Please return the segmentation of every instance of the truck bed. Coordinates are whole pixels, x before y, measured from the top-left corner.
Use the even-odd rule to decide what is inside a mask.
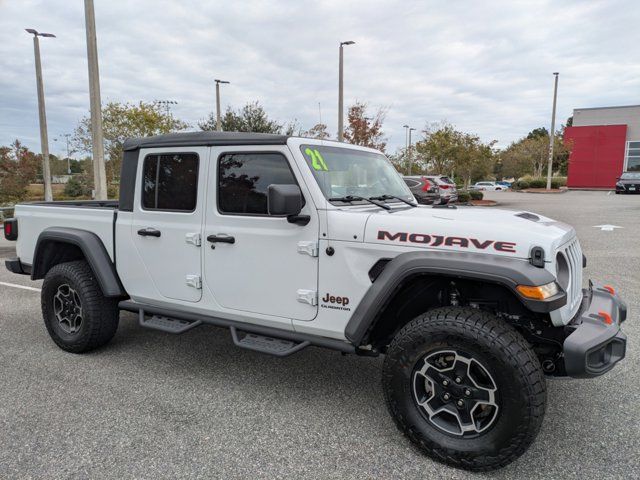
[[[15,206],[15,216],[19,218],[18,223],[19,240],[16,245],[17,254],[23,263],[32,264],[36,243],[41,232],[50,227],[64,227],[88,230],[99,236],[113,261],[114,255],[114,224],[118,207],[118,201],[104,201],[88,200],[86,201],[69,201],[39,202],[19,204]]]

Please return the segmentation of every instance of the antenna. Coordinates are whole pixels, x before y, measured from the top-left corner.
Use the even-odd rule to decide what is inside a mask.
[[[322,124],[321,107],[321,104],[322,103],[318,102],[319,121],[319,124]]]

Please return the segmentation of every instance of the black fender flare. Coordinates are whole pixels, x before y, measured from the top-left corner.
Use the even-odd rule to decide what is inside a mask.
[[[101,239],[95,233],[81,229],[66,227],[49,227],[41,232],[36,243],[31,273],[32,280],[44,278],[47,272],[52,265],[51,259],[47,258],[47,250],[45,246],[50,242],[70,244],[78,247],[89,264],[105,297],[125,297],[126,293],[119,278],[115,267]]]
[[[413,276],[427,274],[457,278],[484,281],[505,286],[530,310],[534,312],[547,313],[561,307],[566,304],[566,294],[560,286],[560,293],[545,300],[533,300],[522,297],[516,290],[517,285],[540,286],[557,280],[550,272],[542,268],[535,267],[523,259],[492,255],[425,250],[402,253],[391,260],[375,280],[358,305],[346,326],[345,337],[354,344],[359,346],[378,318],[379,314],[402,286]]]

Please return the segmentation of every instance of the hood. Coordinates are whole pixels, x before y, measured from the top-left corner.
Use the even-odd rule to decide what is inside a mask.
[[[618,183],[626,185],[639,185],[640,187],[640,179],[628,178],[622,178],[616,181]]]
[[[375,243],[413,248],[441,249],[470,252],[481,252],[523,258],[529,258],[532,246],[538,246],[544,248],[548,261],[552,252],[575,236],[575,231],[571,226],[534,213],[482,207],[435,208],[422,207],[371,212],[365,227],[364,242]]]

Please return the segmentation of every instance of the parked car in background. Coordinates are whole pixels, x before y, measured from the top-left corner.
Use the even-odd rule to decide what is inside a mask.
[[[510,189],[512,186],[512,182],[504,181],[496,181],[498,182],[494,182],[498,185],[506,187],[506,189]]]
[[[438,192],[440,196],[440,200],[439,204],[446,204],[457,201],[458,197],[458,194],[455,182],[448,177],[444,175],[430,175],[425,177],[431,182],[436,184],[438,188]]]
[[[617,181],[615,189],[615,194],[626,193],[640,193],[640,172],[624,172]]]
[[[442,201],[439,193],[439,189],[436,183],[424,176],[405,176],[403,178],[405,183],[409,188],[411,192],[419,203],[426,205],[438,204]]]
[[[508,188],[495,182],[487,181],[480,181],[482,182],[477,182],[470,188],[472,189],[484,191],[503,191]]]

